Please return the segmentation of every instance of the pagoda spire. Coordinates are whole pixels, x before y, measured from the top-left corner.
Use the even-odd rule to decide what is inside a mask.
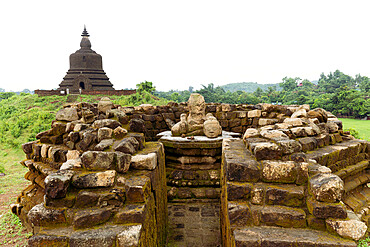
[[[89,37],[90,36],[87,31],[86,28],[86,27],[84,24],[84,29],[81,36],[84,37]]]
[[[91,43],[89,39],[89,35],[86,29],[86,27],[84,24],[84,29],[81,36],[82,36],[82,41],[81,39],[80,45],[81,49],[87,49],[91,50]]]

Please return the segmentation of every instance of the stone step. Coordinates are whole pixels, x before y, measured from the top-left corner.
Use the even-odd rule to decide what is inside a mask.
[[[347,159],[350,157],[354,157],[361,153],[365,152],[367,149],[367,142],[362,140],[350,140],[341,143],[337,143],[333,145],[324,147],[310,152],[306,153],[306,158],[316,160],[320,164],[324,166],[329,166],[338,162],[339,161]]]
[[[212,164],[220,161],[221,160],[221,156],[182,156],[166,155],[166,163],[171,162],[185,164],[197,164],[208,163]]]
[[[249,205],[248,203],[238,202],[228,202],[228,215],[231,227],[244,227],[252,224],[256,225],[275,226],[283,227],[288,228],[303,228],[307,226],[306,219],[306,214],[304,210],[297,208],[293,208],[282,206],[269,206]]]
[[[190,181],[200,181],[211,180],[220,181],[220,170],[217,169],[213,170],[188,170],[174,169],[167,167],[166,170],[166,176],[168,181],[174,180],[177,181],[183,181],[181,180]]]
[[[352,176],[368,168],[370,161],[368,160],[364,160],[354,165],[348,166],[343,169],[339,171],[334,173],[343,179],[347,178],[348,177]]]
[[[286,228],[274,227],[265,227],[247,227],[235,229],[233,233],[236,247],[263,247],[267,246],[286,247],[325,247],[355,247],[358,245],[353,241],[349,240],[320,231],[309,229]]]
[[[349,193],[348,192],[353,190],[360,186],[369,182],[370,182],[370,171],[368,170],[362,170],[361,172],[356,174],[352,176],[346,177],[344,180],[344,189],[345,193]]]
[[[232,182],[230,181],[226,183],[227,189],[227,197],[229,201],[244,201],[250,198],[253,204],[261,204],[265,203],[269,205],[279,205],[291,207],[300,207],[304,205],[305,201],[305,187],[292,184],[282,184],[260,183],[256,183],[254,184],[250,183]]]
[[[360,213],[363,208],[367,207],[368,204],[370,204],[370,188],[365,185],[364,185],[360,187],[359,187],[345,194],[344,199],[343,197],[343,202],[349,207],[356,213]]]
[[[28,247],[37,247],[41,246],[45,247],[60,246],[81,246],[102,247],[115,246],[119,247],[132,246],[137,246],[145,241],[142,238],[142,224],[131,224],[129,225],[110,225],[98,228],[77,231],[70,227],[64,227],[45,229],[38,234],[31,237],[28,242]]]
[[[183,170],[216,170],[221,168],[221,164],[220,162],[212,163],[194,164],[183,164],[179,163],[169,162],[166,161],[166,168],[171,168]]]
[[[221,189],[216,187],[169,187],[168,185],[167,189],[168,189],[167,195],[168,201],[171,201],[179,199],[220,199]]]

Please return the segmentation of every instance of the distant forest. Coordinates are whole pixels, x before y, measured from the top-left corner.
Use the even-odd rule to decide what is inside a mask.
[[[252,93],[256,91],[258,87],[264,91],[267,91],[269,87],[276,87],[276,90],[280,91],[282,89],[281,88],[278,83],[276,84],[259,84],[256,82],[241,82],[239,83],[230,83],[225,85],[219,86],[222,88],[226,91],[234,92],[241,91]]]
[[[339,116],[344,116],[362,118],[370,115],[370,82],[369,78],[358,74],[354,78],[338,70],[334,72],[326,75],[322,73],[318,81],[310,81],[306,79],[286,77],[282,79],[281,83],[277,84],[238,83],[234,83],[215,87],[214,84],[202,85],[201,89],[194,91],[192,87],[185,91],[154,92],[155,96],[176,102],[186,102],[192,92],[201,93],[205,98],[206,102],[238,104],[251,104],[266,103],[290,105],[295,104],[299,105],[304,104],[309,104],[311,108],[323,108]]]

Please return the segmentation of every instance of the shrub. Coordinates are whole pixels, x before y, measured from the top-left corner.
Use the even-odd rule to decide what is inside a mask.
[[[360,139],[360,135],[359,132],[352,128],[348,128],[343,131],[349,131],[351,135],[357,139]]]

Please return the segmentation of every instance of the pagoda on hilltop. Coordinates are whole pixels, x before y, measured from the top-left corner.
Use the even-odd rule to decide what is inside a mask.
[[[59,85],[59,90],[63,90],[67,93],[80,93],[84,90],[91,91],[114,90],[113,85],[110,81],[103,69],[102,64],[102,56],[98,54],[93,50],[91,48],[91,43],[89,39],[89,35],[85,26],[82,35],[82,39],[80,43],[80,49],[70,55],[69,59],[70,63],[70,68],[67,73],[63,80]]]

